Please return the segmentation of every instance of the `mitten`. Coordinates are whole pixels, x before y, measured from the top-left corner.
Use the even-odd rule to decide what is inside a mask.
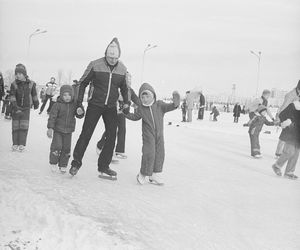
[[[285,128],[291,125],[292,123],[293,122],[289,119],[285,120],[285,121],[281,123],[281,127],[284,128]]]
[[[130,109],[130,105],[128,104],[124,104],[123,107],[122,111],[125,115],[129,114]]]
[[[85,113],[84,107],[83,107],[82,103],[79,103],[77,106],[75,113],[75,116],[80,119],[84,117]]]

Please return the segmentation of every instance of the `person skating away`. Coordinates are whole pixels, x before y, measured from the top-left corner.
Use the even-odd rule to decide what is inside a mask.
[[[283,129],[279,139],[286,143],[285,144],[282,153],[278,159],[272,167],[274,171],[278,176],[282,176],[281,170],[283,166],[287,163],[284,176],[287,178],[294,180],[298,178],[294,173],[299,156],[300,150],[300,104],[299,100],[288,105],[288,107],[283,110],[279,115],[280,122]]]
[[[200,94],[199,105],[198,116],[198,120],[203,120],[204,118],[205,102],[205,98],[201,90]]]
[[[126,76],[127,70],[124,64],[119,60],[121,53],[120,46],[117,38],[114,38],[108,46],[105,52],[105,56],[90,63],[79,82],[79,90],[77,104],[77,112],[80,110],[84,111],[84,108],[82,104],[86,87],[91,83],[88,100],[88,105],[81,133],[74,149],[73,154],[73,159],[71,163],[70,174],[75,176],[82,165],[82,160],[87,147],[101,115],[104,121],[106,134],[106,141],[98,159],[98,172],[106,174],[114,177],[118,174],[109,168],[112,158],[115,144],[117,125],[117,110],[116,105],[119,95],[119,88],[123,97],[125,113],[128,112],[129,107],[128,102],[128,89],[126,83]]]
[[[254,117],[252,119],[249,123],[249,131],[248,131],[250,139],[251,151],[251,156],[255,158],[260,158],[262,157],[260,149],[259,136],[264,124],[265,125],[269,126],[273,126],[275,125],[274,121],[268,121],[266,117],[267,113],[267,109],[268,108],[263,105],[258,106],[258,110],[254,113]]]
[[[127,157],[125,154],[125,150],[126,130],[126,120],[124,115],[122,111],[123,109],[124,104],[122,96],[120,94],[117,104],[117,143],[115,149],[115,157],[119,159],[127,159]],[[105,144],[106,138],[106,132],[104,132],[100,140],[98,141],[97,146],[97,153],[99,156]],[[113,159],[115,158],[113,156],[112,162],[116,162],[117,160]]]
[[[47,136],[52,139],[50,150],[49,161],[51,170],[55,172],[58,168],[63,173],[65,173],[67,168],[71,150],[71,145],[72,133],[74,132],[76,123],[75,114],[77,104],[74,100],[74,91],[72,85],[63,85],[60,89],[60,95],[57,101],[53,106],[50,112],[48,120],[47,129]],[[79,115],[82,114],[79,110]]]
[[[236,103],[233,110],[234,122],[234,123],[238,123],[240,115],[242,111],[241,106],[240,107],[239,103]]]
[[[248,123],[244,124],[245,127],[249,126],[249,123],[254,116],[255,116],[255,112],[258,110],[259,106],[263,105],[264,106],[267,108],[267,114],[272,121],[276,121],[275,120],[269,108],[268,103],[268,99],[269,99],[271,95],[271,91],[266,89],[267,90],[264,90],[261,97],[257,98],[252,102],[251,103],[248,108],[249,112],[249,119],[250,119]]]
[[[173,102],[167,104],[160,100],[156,100],[156,94],[152,86],[147,83],[143,83],[139,90],[139,96],[138,98],[132,89],[131,91],[132,101],[138,106],[134,113],[127,114],[125,118],[135,121],[142,119],[142,137],[143,141],[142,152],[142,159],[141,168],[137,178],[138,183],[142,185],[147,182],[146,178],[149,177],[150,183],[161,185],[163,184],[159,174],[162,173],[165,154],[164,145],[164,136],[163,132],[164,122],[164,117],[165,113],[174,110],[180,106],[180,97],[177,91],[173,92]]]
[[[186,121],[187,109],[188,109],[186,99],[184,99],[181,105],[182,117],[182,122],[186,122],[187,120]]]
[[[292,90],[285,95],[284,101],[280,108],[278,110],[276,116],[276,120],[280,119],[279,118],[280,113],[290,104],[296,101],[300,100],[300,81],[299,79],[297,86]],[[275,154],[275,155],[278,159],[281,155],[283,151],[285,143],[281,140],[279,139]]]
[[[26,69],[23,64],[17,64],[15,70],[15,81],[11,84],[10,93],[10,99],[12,106],[12,137],[13,143],[12,150],[21,152],[25,150],[29,126],[30,114],[30,108],[33,103],[34,109],[38,109],[39,105],[39,101],[37,95],[36,84],[28,78]]]
[[[3,77],[1,71],[0,73],[0,106],[1,108],[1,104],[2,98],[3,98],[5,94],[4,83]]]
[[[57,85],[55,81],[55,77],[51,77],[50,82],[49,81],[46,85],[46,95],[43,103],[40,109],[39,115],[40,113],[41,115],[48,101],[50,102],[48,107],[47,112],[49,114],[54,103],[52,99],[56,92]]]
[[[210,115],[213,115],[213,120],[214,122],[219,121],[217,119],[220,114],[216,106],[215,105],[212,109],[212,113],[211,111]]]

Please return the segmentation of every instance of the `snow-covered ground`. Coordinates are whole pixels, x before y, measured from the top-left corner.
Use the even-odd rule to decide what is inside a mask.
[[[1,118],[0,123],[1,138],[0,143],[0,249],[54,249],[58,250],[125,249],[157,249],[161,250],[192,249],[220,249],[255,250],[262,249],[279,250],[300,249],[300,181],[293,181],[276,177],[271,170],[278,136],[274,127],[264,127],[272,134],[261,134],[261,142],[264,159],[256,160],[249,157],[250,152],[247,128],[242,128],[242,123],[248,119],[245,115],[239,124],[234,124],[232,114],[222,113],[218,123],[208,121],[208,113],[205,121],[195,121],[189,124],[180,123],[181,115],[179,110],[166,115],[165,128],[166,158],[164,168],[164,176],[165,186],[161,187],[150,185],[138,186],[135,178],[140,166],[141,148],[141,123],[128,121],[126,151],[128,158],[111,167],[118,171],[118,181],[114,182],[97,178],[97,156],[95,152],[95,146],[103,131],[103,122],[99,123],[84,157],[83,166],[73,179],[67,174],[51,173],[48,167],[48,158],[50,141],[46,136],[47,114],[39,115],[32,111],[27,151],[23,153],[14,153],[10,151],[11,141],[11,123]],[[73,138],[73,147],[80,132],[82,120],[79,120]],[[296,174],[300,175],[299,165]],[[171,121],[173,125],[166,125]]]

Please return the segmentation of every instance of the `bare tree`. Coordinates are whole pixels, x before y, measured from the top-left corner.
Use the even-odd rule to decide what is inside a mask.
[[[73,74],[72,70],[69,70],[68,73],[67,79],[67,83],[70,84],[72,83]]]
[[[57,73],[57,81],[58,85],[61,85],[64,75],[64,71],[61,69],[59,69]]]

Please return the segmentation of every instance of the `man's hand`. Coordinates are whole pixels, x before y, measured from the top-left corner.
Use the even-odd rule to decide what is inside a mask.
[[[130,109],[130,108],[129,104],[125,104],[124,103],[123,108],[122,110],[125,115],[127,115],[129,113]]]
[[[82,104],[78,104],[76,109],[75,116],[80,119],[84,117],[85,113],[85,112],[84,108]]]
[[[53,136],[53,129],[49,128],[47,131],[47,134],[48,138],[52,138]]]

